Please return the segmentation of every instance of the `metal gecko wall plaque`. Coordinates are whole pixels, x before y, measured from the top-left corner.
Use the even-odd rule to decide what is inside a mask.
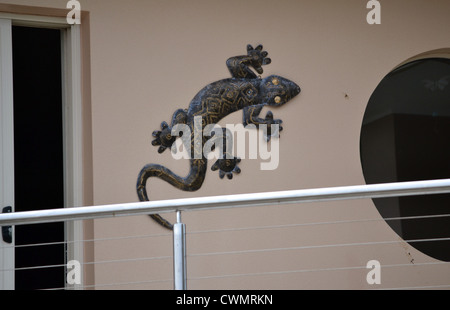
[[[174,133],[177,126],[184,125],[189,129],[190,135],[179,134],[184,144],[190,152],[190,170],[187,176],[181,177],[165,167],[157,164],[148,164],[143,167],[138,176],[137,185],[137,193],[140,201],[149,201],[146,186],[147,180],[152,177],[160,178],[177,188],[186,191],[196,191],[201,187],[204,181],[207,169],[207,159],[204,153],[197,154],[195,150],[203,150],[204,144],[216,139],[225,139],[228,133],[224,129],[222,134],[218,135],[214,133],[207,135],[202,134],[202,130],[209,125],[215,124],[228,115],[239,110],[243,110],[243,125],[255,124],[258,128],[265,124],[268,128],[266,134],[267,142],[274,133],[270,130],[274,124],[280,125],[283,121],[273,118],[272,112],[268,112],[265,118],[259,118],[263,106],[279,106],[285,104],[301,92],[300,88],[296,83],[277,75],[273,75],[263,78],[257,75],[263,73],[262,66],[270,64],[271,60],[261,44],[254,48],[248,44],[247,49],[247,55],[231,57],[226,63],[232,77],[214,82],[201,89],[190,103],[188,109],[179,109],[174,112],[170,125],[166,122],[161,122],[161,129],[153,132],[154,139],[151,144],[159,147],[157,152],[161,153],[173,146],[177,137]],[[222,179],[226,175],[230,180],[234,173],[241,173],[238,164],[240,159],[229,155],[230,150],[225,143],[221,150],[224,156],[217,160],[210,168],[214,171],[219,170],[219,175]],[[172,224],[160,216],[160,215],[149,215],[158,223],[168,229],[173,229]],[[193,121],[200,119],[200,123]],[[281,125],[278,130],[282,130]]]

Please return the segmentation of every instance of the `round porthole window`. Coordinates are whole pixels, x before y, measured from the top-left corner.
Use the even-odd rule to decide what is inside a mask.
[[[407,63],[389,73],[379,84],[370,98],[364,115],[360,139],[360,151],[363,173],[367,184],[426,180],[450,178],[450,58],[428,58]],[[374,203],[380,214],[398,235],[416,249],[434,258],[444,261],[450,261],[450,240],[444,240],[450,237],[450,194],[428,195],[374,199]]]

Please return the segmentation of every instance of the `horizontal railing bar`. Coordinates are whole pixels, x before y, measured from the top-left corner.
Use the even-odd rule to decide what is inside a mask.
[[[157,214],[180,211],[206,210],[223,208],[246,207],[280,204],[314,202],[338,200],[393,197],[450,193],[450,179],[436,180],[390,183],[350,186],[309,189],[231,195],[177,199],[105,205],[100,206],[65,208],[4,214],[0,214],[0,226],[30,224],[104,218],[122,216],[131,216],[149,214]]]

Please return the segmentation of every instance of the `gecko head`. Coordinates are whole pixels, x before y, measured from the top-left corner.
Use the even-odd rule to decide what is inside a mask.
[[[268,105],[275,106],[279,106],[284,104],[299,94],[301,90],[299,86],[295,83],[287,79],[280,76],[275,75],[271,75],[261,80],[260,89],[260,94],[262,102]]]

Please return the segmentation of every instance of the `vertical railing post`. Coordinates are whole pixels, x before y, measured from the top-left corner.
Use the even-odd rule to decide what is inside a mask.
[[[177,211],[177,222],[173,226],[173,243],[174,249],[173,256],[174,278],[174,290],[187,290],[187,284],[186,253],[186,226],[181,221],[181,211]]]

